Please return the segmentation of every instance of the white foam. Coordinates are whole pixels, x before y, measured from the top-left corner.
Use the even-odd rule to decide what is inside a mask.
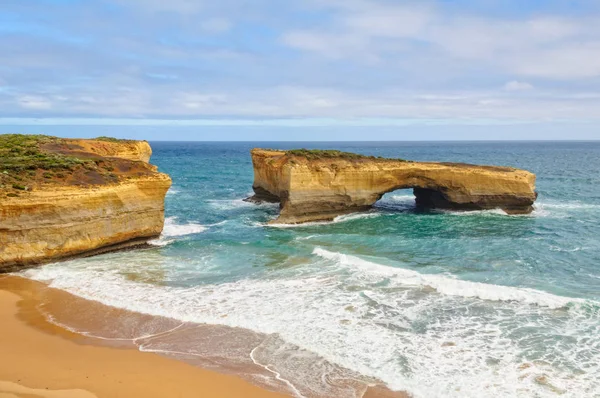
[[[194,223],[180,224],[176,223],[177,217],[166,217],[162,235],[162,236],[167,237],[176,237],[199,233],[204,232],[207,228],[200,224]]]
[[[553,310],[578,300],[527,289],[504,287],[457,280],[441,275],[424,275],[414,271],[398,269],[362,259],[317,248],[312,262],[301,267],[274,270],[258,279],[245,279],[228,283],[200,285],[187,288],[147,284],[126,279],[121,273],[123,265],[106,262],[105,269],[93,268],[84,260],[49,265],[25,271],[24,275],[88,299],[138,312],[190,322],[227,325],[279,336],[284,341],[306,351],[276,350],[280,358],[272,359],[272,349],[252,355],[290,383],[304,396],[319,396],[305,391],[313,391],[315,358],[310,352],[329,362],[384,381],[393,389],[408,390],[417,398],[429,397],[470,398],[557,396],[547,385],[565,392],[561,397],[593,396],[600,386],[597,376],[600,371],[600,336],[598,330],[600,311],[589,306],[570,306],[564,311]],[[439,293],[426,291],[423,286],[431,286]],[[555,358],[556,365],[540,359]],[[328,370],[324,366],[323,378],[327,380]]]
[[[313,238],[319,236],[317,235],[311,235],[307,236],[299,236],[294,239],[300,241],[309,240]]]
[[[293,383],[281,376],[281,374],[276,370],[272,369],[272,365],[268,364],[266,365],[261,363],[255,359],[254,354],[255,350],[259,347],[257,347],[250,352],[250,357],[253,363],[263,368],[274,375],[276,379],[285,383],[293,392],[295,397],[300,398],[306,398],[294,385]]]
[[[225,224],[229,221],[225,220],[223,221],[207,225],[209,226],[207,227],[220,226]]]
[[[567,209],[571,210],[588,209],[600,209],[600,204],[583,203],[579,201],[561,202],[550,201],[546,202],[540,202],[536,204],[542,208],[559,209]]]
[[[556,246],[550,246],[550,250],[552,251],[561,252],[576,252],[588,249],[587,247],[580,247],[580,246],[569,249]]]
[[[287,228],[303,228],[307,227],[328,225],[363,219],[375,218],[381,216],[382,213],[371,211],[370,212],[360,213],[354,213],[345,215],[341,215],[336,217],[331,221],[327,221],[309,222],[298,224],[277,224],[255,223],[256,226],[265,226],[269,227],[286,229]]]
[[[162,237],[161,237],[148,241],[148,244],[155,246],[162,247],[167,246],[172,243],[175,242],[175,239],[166,239]]]
[[[571,212],[578,212],[583,211],[598,210],[600,209],[600,205],[596,204],[584,203],[577,201],[562,202],[554,201],[538,201],[533,205],[534,209],[530,216],[539,217],[564,218],[568,217]]]
[[[414,203],[415,201],[415,196],[413,195],[391,195],[390,198],[391,199],[396,202],[407,203]]]
[[[511,217],[542,217],[565,218],[567,212],[572,211],[600,209],[600,205],[578,202],[536,202],[533,206],[533,211],[528,214],[509,214],[501,209],[478,210],[472,211],[439,210],[437,210],[443,213],[461,216],[484,215],[499,215]]]
[[[167,192],[167,195],[172,196],[170,195],[175,195],[180,193],[180,191],[171,187]]]
[[[436,211],[446,214],[454,215],[459,216],[471,216],[492,215],[511,216],[503,210],[498,208],[498,209],[474,210],[468,210],[464,211],[458,210],[434,209]]]
[[[177,217],[173,216],[165,218],[163,230],[159,238],[151,240],[148,243],[155,246],[165,246],[175,241],[176,240],[172,238],[201,233],[206,231],[207,227],[196,223],[178,224],[176,221]],[[219,225],[219,223],[213,225]]]
[[[414,195],[387,195],[375,203],[374,207],[388,208],[392,209],[397,208],[403,208],[414,207],[416,203],[416,199]]]
[[[443,294],[468,298],[477,298],[495,301],[514,301],[526,304],[533,304],[554,309],[566,307],[569,303],[585,303],[582,299],[559,296],[533,289],[505,286],[461,280],[448,276],[425,274],[410,270],[391,267],[364,260],[354,256],[332,252],[319,248],[315,248],[313,254],[335,261],[344,266],[356,267],[372,273],[377,273],[387,277],[395,278],[404,285],[430,287]]]
[[[240,198],[236,199],[222,199],[224,200],[212,199],[207,201],[210,205],[212,207],[218,210],[226,211],[244,208],[260,207],[271,208],[277,207],[280,205],[277,203],[270,203],[268,202],[256,203],[245,201],[244,198]]]

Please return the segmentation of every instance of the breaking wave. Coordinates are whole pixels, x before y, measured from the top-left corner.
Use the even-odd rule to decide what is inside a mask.
[[[176,223],[177,217],[166,217],[163,230],[159,238],[149,241],[148,243],[155,246],[165,246],[175,241],[173,238],[205,232],[207,227],[203,225],[195,223],[180,224]]]
[[[343,266],[354,267],[370,273],[374,273],[395,279],[405,285],[413,286],[430,287],[440,293],[447,295],[496,301],[514,301],[526,304],[531,304],[556,309],[565,307],[572,303],[586,303],[586,300],[555,295],[534,289],[514,287],[467,281],[441,275],[425,274],[410,270],[391,267],[364,260],[354,256],[332,252],[319,248],[315,248],[312,254],[334,261]]]
[[[349,255],[313,248],[312,261],[297,269],[280,270],[259,278],[244,278],[234,282],[186,287],[154,285],[128,280],[116,272],[87,268],[83,262],[78,269],[77,262],[68,267],[54,264],[25,271],[24,275],[88,299],[137,312],[189,322],[238,327],[278,337],[278,348],[254,350],[252,360],[260,353],[262,364],[269,364],[269,370],[281,375],[306,397],[318,396],[313,393],[315,380],[327,378],[329,366],[323,366],[321,378],[314,376],[317,357],[355,372],[384,381],[392,388],[407,390],[417,397],[493,397],[546,396],[549,388],[557,390],[549,396],[587,397],[598,385],[595,375],[599,370],[600,354],[590,348],[600,344],[596,329],[600,312],[596,303],[530,289],[463,281],[440,275],[426,275],[413,271],[391,267]],[[563,365],[557,366],[534,358],[555,355]],[[583,370],[575,376],[564,370],[564,366]],[[546,336],[542,342],[536,340],[537,333]],[[106,267],[115,266],[108,261]]]

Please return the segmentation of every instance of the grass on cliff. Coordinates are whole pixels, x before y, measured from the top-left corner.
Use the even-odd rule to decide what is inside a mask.
[[[309,160],[332,159],[361,160],[369,159],[372,160],[387,160],[380,156],[370,156],[336,150],[305,149],[294,149],[285,151],[287,155],[303,157]],[[402,161],[406,161],[403,159],[388,159],[389,160]]]
[[[135,140],[124,139],[120,139],[112,137],[105,136],[102,136],[94,138],[94,140],[101,141],[117,143],[124,143],[131,142],[135,142]]]
[[[114,160],[101,158],[93,156],[78,156],[67,153],[71,149],[67,141],[61,138],[43,135],[3,134],[0,138],[0,193],[4,192],[9,197],[19,196],[23,192],[41,184],[56,183],[63,183],[67,178],[73,183],[89,184],[93,183],[114,182],[118,179],[114,172]],[[106,137],[106,142],[110,139]]]
[[[52,171],[57,170],[72,170],[75,166],[83,165],[90,162],[90,160],[43,151],[40,147],[45,144],[59,142],[60,138],[42,135],[0,134],[0,173],[6,172],[19,174],[27,170],[35,170],[40,169]]]

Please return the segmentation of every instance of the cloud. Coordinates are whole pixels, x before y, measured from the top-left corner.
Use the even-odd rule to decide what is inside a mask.
[[[516,75],[553,79],[600,77],[600,17],[594,16],[572,18],[550,15],[537,15],[525,18],[502,18],[482,16],[453,12],[432,6],[426,7],[413,2],[394,5],[378,2],[354,1],[349,5],[339,2],[328,3],[337,9],[331,25],[316,28],[290,30],[282,35],[281,41],[292,48],[316,52],[326,57],[345,58],[356,60],[365,59],[403,58],[409,62],[417,54],[427,54],[441,61],[450,58],[483,65],[494,70]]]
[[[191,118],[287,118],[298,119],[331,118],[337,120],[383,118],[519,120],[600,119],[600,12],[566,13],[538,4],[535,12],[526,13],[516,2],[485,2],[485,5],[513,3],[513,9],[489,13],[481,2],[468,2],[365,0],[311,0],[281,3],[276,7],[266,0],[224,0],[217,2],[177,0],[97,0],[86,2],[39,2],[35,7],[16,0],[6,0],[0,20],[0,51],[4,56],[0,69],[0,117]]]
[[[534,89],[532,84],[526,82],[514,81],[515,80],[508,82],[504,85],[504,90],[509,91],[522,91]]]
[[[121,88],[115,91],[109,84],[106,89],[84,90],[75,93],[71,90],[59,90],[43,95],[26,95],[13,98],[4,93],[0,93],[0,100],[6,116],[18,114],[29,117],[64,117],[68,115],[93,115],[111,118],[145,117],[174,119],[185,118],[233,118],[270,119],[276,118],[310,119],[319,118],[343,120],[382,118],[387,119],[437,119],[476,120],[485,119],[517,121],[563,120],[599,120],[600,95],[592,92],[564,93],[542,90],[523,91],[524,95],[514,95],[515,91],[491,91],[433,92],[390,90],[367,94],[363,92],[317,87],[289,86],[279,86],[249,91],[243,88],[235,90],[210,90],[200,91],[188,88],[148,88],[142,85]]]
[[[52,108],[52,101],[46,98],[39,96],[34,96],[27,95],[23,96],[19,96],[16,100],[19,105],[24,109],[41,110],[47,110]]]

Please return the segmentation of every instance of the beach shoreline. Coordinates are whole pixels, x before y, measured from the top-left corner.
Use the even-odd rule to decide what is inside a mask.
[[[0,356],[3,360],[0,366],[0,397],[41,396],[51,398],[57,397],[82,398],[105,397],[196,397],[200,396],[215,397],[282,397],[286,395],[257,387],[235,376],[222,374],[192,366],[185,363],[151,353],[140,352],[136,349],[112,347],[92,338],[87,338],[48,322],[36,309],[36,292],[31,282],[15,276],[2,276],[0,280],[0,316],[2,323],[0,330]]]
[[[76,297],[66,292],[48,287],[42,283],[11,275],[0,275],[0,317],[2,324],[0,331],[0,357],[4,359],[0,365],[0,398],[6,398],[39,396],[47,398],[152,397],[234,397],[263,398],[293,396],[284,383],[278,386],[265,382],[255,383],[267,377],[261,375],[264,369],[250,365],[239,367],[211,366],[210,358],[206,358],[197,366],[175,358],[150,352],[143,352],[129,339],[94,337],[71,330],[60,322],[52,322],[53,316],[65,318],[60,309],[76,307],[75,315],[83,312],[98,313],[108,311],[102,322],[109,320],[109,324],[86,325],[91,328],[110,328],[110,318],[119,319],[120,310]],[[401,392],[393,392],[377,386],[364,390],[363,398],[399,398],[408,396]]]

